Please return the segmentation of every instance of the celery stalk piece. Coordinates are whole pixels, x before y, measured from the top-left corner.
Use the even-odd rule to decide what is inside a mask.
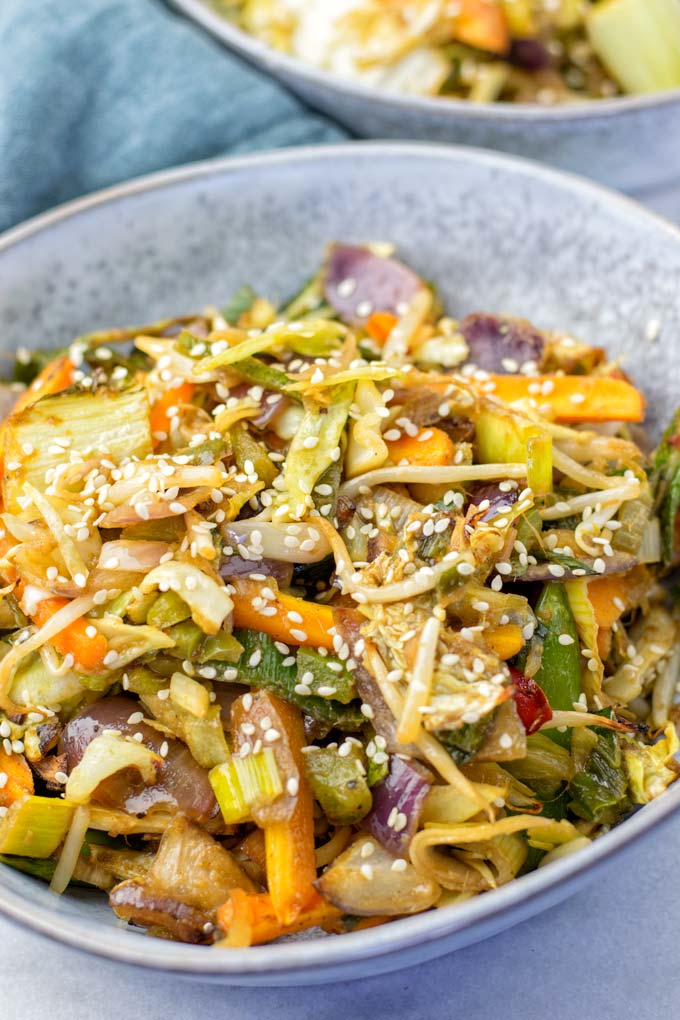
[[[113,463],[125,456],[143,457],[151,453],[151,440],[148,397],[143,389],[131,388],[120,392],[105,390],[81,393],[67,392],[44,398],[8,420],[6,427],[5,452],[7,464],[18,463],[20,467],[6,472],[3,481],[3,503],[9,512],[21,515],[24,484],[28,482],[44,493],[46,471],[67,461],[71,452],[99,456],[105,449]],[[68,452],[56,455],[53,442],[55,435],[69,440]],[[24,450],[32,447],[33,452],[28,456]]]
[[[191,610],[184,600],[174,591],[170,590],[158,595],[148,611],[146,618],[146,623],[159,629],[165,629],[189,619],[191,615]]]
[[[67,800],[31,795],[11,805],[6,814],[0,821],[0,854],[4,854],[41,859],[49,857],[62,842],[70,826],[75,805]]]
[[[283,788],[274,752],[271,748],[265,748],[255,754],[250,754],[243,758],[235,757],[211,770],[209,778],[225,822],[229,824],[239,823],[250,818],[253,807],[263,807],[271,803],[283,792]]]
[[[548,432],[526,420],[501,408],[487,407],[479,414],[476,425],[476,441],[478,458],[481,463],[510,463],[523,462],[527,464],[527,481],[535,495],[544,495],[553,491],[553,474],[552,438]]]
[[[586,17],[587,32],[593,49],[610,73],[627,93],[647,93],[680,87],[680,5],[677,0],[605,0],[592,7]]]
[[[545,495],[552,492],[553,480],[552,436],[538,427],[527,431],[526,439],[527,481],[535,496]]]

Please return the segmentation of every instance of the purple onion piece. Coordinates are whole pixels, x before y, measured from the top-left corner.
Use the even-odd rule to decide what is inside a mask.
[[[507,492],[500,490],[498,483],[478,484],[471,488],[468,494],[468,507],[473,505],[478,507],[488,500],[489,504],[487,509],[483,511],[480,519],[485,522],[491,520],[499,515],[503,509],[511,507],[518,498],[519,488],[513,489]]]
[[[124,770],[113,775],[98,785],[95,800],[109,807],[125,810],[129,813],[142,815],[156,807],[163,807],[184,812],[192,820],[203,822],[217,815],[218,809],[208,777],[208,772],[197,764],[187,747],[180,740],[165,737],[161,732],[144,723],[129,723],[129,718],[141,708],[138,701],[123,695],[103,699],[89,706],[68,722],[61,736],[59,751],[67,756],[69,774],[78,763],[90,742],[105,730],[114,729],[128,735],[141,733],[143,745],[159,754],[164,741],[168,746],[168,752],[158,770],[156,783],[148,784],[132,770]]]
[[[415,764],[393,754],[390,759],[390,771],[386,778],[373,787],[373,808],[362,824],[388,851],[396,856],[404,856],[412,838],[417,830],[425,799],[430,788],[430,782]],[[403,817],[407,818],[406,823],[402,828]]]
[[[509,62],[528,71],[537,71],[549,68],[552,64],[552,57],[545,44],[539,39],[526,37],[513,39],[509,54]]]
[[[250,421],[252,425],[261,430],[265,429],[271,420],[282,410],[291,403],[291,400],[283,394],[278,394],[276,400],[268,401],[272,393],[264,388],[260,402],[260,410],[257,416]],[[239,398],[246,396],[254,387],[251,383],[244,382],[235,386],[230,389],[230,395]]]
[[[496,316],[483,313],[474,313],[464,318],[459,325],[459,331],[463,336],[469,348],[469,362],[486,371],[497,373],[515,373],[528,362],[534,362],[539,368],[543,359],[546,341],[544,336],[527,321],[522,319]]]
[[[373,311],[386,311],[398,315],[402,305],[410,302],[414,296],[424,285],[421,279],[407,267],[395,260],[378,256],[365,247],[337,245],[332,248],[326,267],[324,283],[324,295],[329,304],[351,325],[363,325]]]
[[[250,559],[245,559],[236,552],[232,556],[226,557],[220,567],[220,575],[225,580],[236,577],[247,577],[253,574],[261,574],[275,579],[281,587],[288,588],[292,582],[294,564],[272,559],[263,558],[258,560]]]

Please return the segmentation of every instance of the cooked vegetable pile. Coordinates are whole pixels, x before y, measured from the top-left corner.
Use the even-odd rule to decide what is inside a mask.
[[[71,882],[104,889],[117,916],[165,938],[235,947],[263,943],[309,927],[342,932],[467,899],[581,847],[665,790],[678,776],[674,699],[680,666],[677,611],[661,579],[673,564],[680,493],[680,416],[651,460],[639,442],[645,400],[603,351],[513,317],[474,313],[457,322],[443,313],[436,292],[382,246],[338,246],[331,247],[321,270],[281,309],[244,286],[221,311],[81,337],[56,356],[20,351],[7,401],[17,400],[2,427],[2,530],[0,540],[0,860],[65,890]]]
[[[455,97],[480,102],[503,101],[549,105],[680,87],[680,3],[676,0],[411,0],[407,4],[399,0],[305,0],[210,0],[219,11],[265,43],[317,67],[382,90],[410,95]]]

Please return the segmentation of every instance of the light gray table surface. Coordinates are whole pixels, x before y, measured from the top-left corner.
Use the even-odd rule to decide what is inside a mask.
[[[680,1016],[680,886],[677,861],[680,857],[680,818],[666,826],[659,836],[643,843],[612,863],[604,876],[565,903],[491,939],[428,964],[375,979],[303,989],[246,989],[201,985],[87,957],[0,920],[0,1020],[121,1020],[326,1020],[523,1020],[652,1020]],[[647,204],[659,213],[680,222],[680,189],[648,198]]]

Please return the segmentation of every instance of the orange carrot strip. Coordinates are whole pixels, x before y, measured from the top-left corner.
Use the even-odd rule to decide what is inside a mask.
[[[277,918],[270,895],[266,893],[243,896],[242,890],[235,890],[239,895],[235,904],[233,893],[228,901],[217,910],[217,919],[220,927],[231,936],[234,920],[240,912],[248,912],[248,919],[250,926],[250,945],[264,944],[285,935],[294,934],[312,927],[337,928],[341,912],[335,907],[325,901],[316,891],[293,923],[283,926]]]
[[[86,632],[90,622],[82,618],[76,620],[50,639],[50,643],[63,655],[72,654],[77,665],[84,670],[102,670],[103,662],[108,650],[108,645],[104,636],[98,633],[92,638]],[[40,628],[58,611],[68,604],[69,600],[59,597],[54,597],[38,601],[33,619]]]
[[[645,402],[641,393],[625,380],[611,377],[583,376],[545,376],[533,377],[517,375],[495,375],[490,378],[494,385],[491,395],[507,403],[523,399],[533,399],[539,407],[544,404],[549,406],[556,421],[566,423],[619,421],[638,422],[644,420]]]
[[[517,625],[509,624],[495,627],[489,627],[484,630],[484,637],[501,660],[508,660],[518,653],[523,648],[525,643],[521,628]]]
[[[15,414],[30,406],[43,397],[60,392],[72,385],[75,367],[68,355],[60,355],[46,365],[29,386],[22,393],[10,413]]]
[[[244,948],[253,945],[252,918],[252,911],[250,902],[254,897],[247,894],[241,888],[234,888],[227,903],[218,909],[218,920],[221,926],[227,933],[226,937],[219,945],[230,948]],[[220,920],[220,916],[223,912],[225,919],[225,924]]]
[[[28,794],[32,795],[34,791],[34,782],[32,772],[23,754],[12,753],[8,755],[0,746],[0,777],[6,777],[0,787],[0,807],[8,807]]]
[[[650,582],[649,573],[644,565],[639,565],[623,574],[605,576],[589,579],[588,584],[588,598],[594,610],[596,621],[600,629],[608,629],[620,618],[622,614],[633,607]],[[614,602],[615,598],[619,602],[618,607]]]
[[[382,311],[376,311],[370,315],[366,322],[365,327],[366,331],[372,339],[381,345],[386,341],[393,328],[399,320],[396,316],[391,313]]]
[[[430,427],[420,430],[416,437],[403,434],[399,439],[386,442],[391,460],[396,464],[406,460],[410,465],[427,466],[443,466],[453,464],[456,451],[455,445],[446,432],[437,428]]]
[[[184,382],[178,386],[165,392],[152,406],[150,414],[150,422],[152,435],[163,432],[167,434],[170,428],[171,419],[168,410],[178,405],[189,403],[195,390],[195,385],[190,382]]]
[[[461,9],[455,21],[455,35],[458,40],[470,46],[498,54],[506,54],[510,44],[510,35],[508,22],[502,7],[497,0],[462,0]]]
[[[253,600],[261,596],[262,583],[245,578],[234,578],[229,580],[236,590],[233,596],[233,622],[235,627],[242,627],[266,633],[275,639],[291,645],[306,645],[333,650],[333,637],[329,632],[334,626],[333,614],[330,607],[308,601],[277,591],[275,600],[266,600],[266,606],[276,606],[277,611],[275,616],[263,616],[253,605]],[[302,622],[292,622],[288,616],[292,612],[302,616]],[[299,634],[307,635],[304,639]]]
[[[264,827],[265,839],[267,882],[274,912],[279,923],[288,927],[296,921],[314,893],[313,884],[317,877],[316,868],[314,834],[313,799],[311,789],[304,776],[304,765],[302,749],[306,742],[302,717],[299,710],[281,699],[270,696],[276,703],[279,725],[284,727],[279,739],[286,742],[298,768],[299,784],[296,800],[291,816],[287,820],[272,822]]]

